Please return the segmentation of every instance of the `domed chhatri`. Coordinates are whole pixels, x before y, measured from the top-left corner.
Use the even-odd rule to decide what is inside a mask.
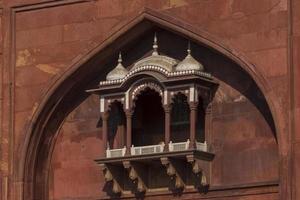
[[[137,61],[129,71],[122,65],[122,61],[121,52],[119,55],[118,63],[116,67],[112,71],[107,74],[106,79],[107,82],[123,81],[122,79],[126,77],[126,75],[134,73],[137,70],[143,69],[150,70],[154,67],[167,71],[167,73],[178,75],[183,75],[189,71],[194,71],[196,73],[200,73],[207,76],[204,71],[204,67],[202,64],[192,57],[191,52],[190,46],[190,42],[188,43],[187,56],[181,62],[171,57],[158,54],[158,47],[156,34],[155,33],[153,44],[153,51],[151,55],[141,59],[141,60]]]
[[[193,70],[204,71],[204,66],[202,64],[192,57],[191,52],[190,45],[190,41],[188,44],[187,54],[188,53],[184,60],[183,60],[179,63],[178,64],[175,69],[177,71]]]
[[[122,64],[122,57],[120,52],[119,54],[118,63],[116,67],[111,71],[107,74],[106,79],[107,80],[115,80],[124,78],[128,72],[128,71]]]
[[[135,63],[132,69],[135,69],[144,66],[158,66],[165,69],[170,72],[172,72],[174,67],[178,62],[177,60],[167,56],[161,55],[159,55],[158,51],[158,47],[156,34],[154,35],[153,50],[152,55],[144,58]]]

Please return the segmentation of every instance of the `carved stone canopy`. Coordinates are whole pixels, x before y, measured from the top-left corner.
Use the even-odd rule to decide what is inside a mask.
[[[188,47],[188,54],[184,60],[180,62],[177,60],[168,56],[160,55],[158,51],[157,38],[155,34],[154,38],[153,51],[151,55],[141,59],[132,65],[134,66],[128,71],[122,64],[121,54],[119,55],[118,64],[107,76],[105,81],[100,81],[99,88],[87,90],[89,92],[98,94],[102,100],[102,107],[101,112],[107,110],[107,105],[113,100],[118,100],[124,104],[125,109],[131,109],[134,103],[135,90],[143,85],[155,84],[160,86],[162,91],[160,95],[164,101],[164,105],[168,104],[173,93],[180,91],[188,94],[190,101],[197,101],[198,96],[204,95],[206,99],[202,99],[207,102],[211,100],[212,93],[214,93],[214,89],[218,85],[214,80],[210,73],[204,71],[204,66],[191,56],[190,44]]]
[[[122,61],[121,56],[119,56],[118,65],[110,72],[108,74],[105,81],[101,81],[99,85],[107,85],[111,84],[124,82],[128,77],[132,75],[138,71],[149,70],[155,70],[163,73],[167,76],[183,76],[187,74],[197,74],[206,77],[210,77],[209,73],[204,72],[204,68],[202,64],[192,57],[191,53],[190,44],[187,50],[188,54],[185,59],[181,61],[181,62],[175,59],[168,56],[162,55],[159,54],[158,49],[157,38],[155,34],[154,38],[153,51],[151,55],[140,60],[136,62],[130,71],[129,71],[122,65]]]

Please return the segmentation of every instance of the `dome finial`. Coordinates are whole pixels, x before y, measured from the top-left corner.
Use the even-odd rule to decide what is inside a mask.
[[[187,52],[189,57],[191,54],[191,45],[189,40],[188,42],[188,47]]]
[[[122,64],[120,63],[122,63],[122,56],[121,52],[119,52],[118,63]]]
[[[120,79],[125,77],[128,72],[128,71],[122,64],[122,56],[121,52],[119,52],[118,61],[118,63],[116,67],[111,71],[107,74],[106,79],[107,80],[115,80]]]
[[[156,31],[154,35],[153,47],[153,51],[152,55],[158,55],[158,50],[157,52],[158,47],[157,40]]]
[[[191,52],[191,46],[190,41],[188,41],[187,56],[179,63],[178,64],[175,69],[177,71],[195,70],[204,71],[204,68],[202,64],[197,61],[197,60],[192,57]]]

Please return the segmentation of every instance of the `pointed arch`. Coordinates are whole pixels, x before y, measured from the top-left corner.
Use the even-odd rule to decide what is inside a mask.
[[[107,64],[107,60],[117,53],[116,51],[127,46],[142,34],[156,27],[164,29],[180,35],[200,45],[205,46],[218,52],[232,61],[242,68],[255,82],[265,98],[275,123],[276,132],[280,150],[284,141],[281,136],[282,134],[282,128],[278,122],[278,116],[276,108],[277,103],[270,87],[257,68],[256,68],[239,52],[225,45],[218,39],[209,34],[171,16],[145,8],[145,10],[114,33],[102,43],[82,57],[79,61],[73,63],[63,75],[57,78],[44,97],[39,106],[32,119],[29,127],[26,131],[26,137],[24,143],[20,148],[21,160],[15,161],[17,166],[15,178],[23,183],[23,192],[22,197],[27,200],[34,199],[47,199],[48,168],[51,157],[51,153],[55,142],[57,130],[66,116],[81,102],[89,96],[84,90],[96,84],[98,79],[104,77],[95,77],[101,74],[106,74],[108,69],[97,67]],[[76,95],[77,98],[69,103]]]

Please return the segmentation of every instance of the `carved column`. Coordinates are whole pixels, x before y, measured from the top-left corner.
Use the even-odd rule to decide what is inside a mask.
[[[197,113],[197,104],[198,106],[197,102],[191,102],[189,103],[190,109],[190,149],[194,149],[195,148],[196,136],[196,129]]]
[[[211,102],[207,103],[205,102],[206,104],[204,105],[205,111],[205,131],[204,129],[205,133],[205,142],[206,140],[207,144],[211,144],[211,139],[209,138],[213,137],[211,135],[211,131],[212,115],[212,107]]]
[[[102,118],[102,132],[103,148],[103,153],[104,157],[106,157],[106,153],[108,141],[108,120],[109,114],[108,112],[104,112],[101,114]]]
[[[165,144],[165,151],[169,150],[168,149],[168,145],[170,141],[171,132],[170,128],[171,130],[171,109],[170,105],[166,105],[164,106],[165,116],[165,142],[164,140]]]
[[[126,117],[126,154],[129,155],[130,155],[130,151],[132,144],[132,114],[133,114],[132,110],[127,110],[125,111]]]

